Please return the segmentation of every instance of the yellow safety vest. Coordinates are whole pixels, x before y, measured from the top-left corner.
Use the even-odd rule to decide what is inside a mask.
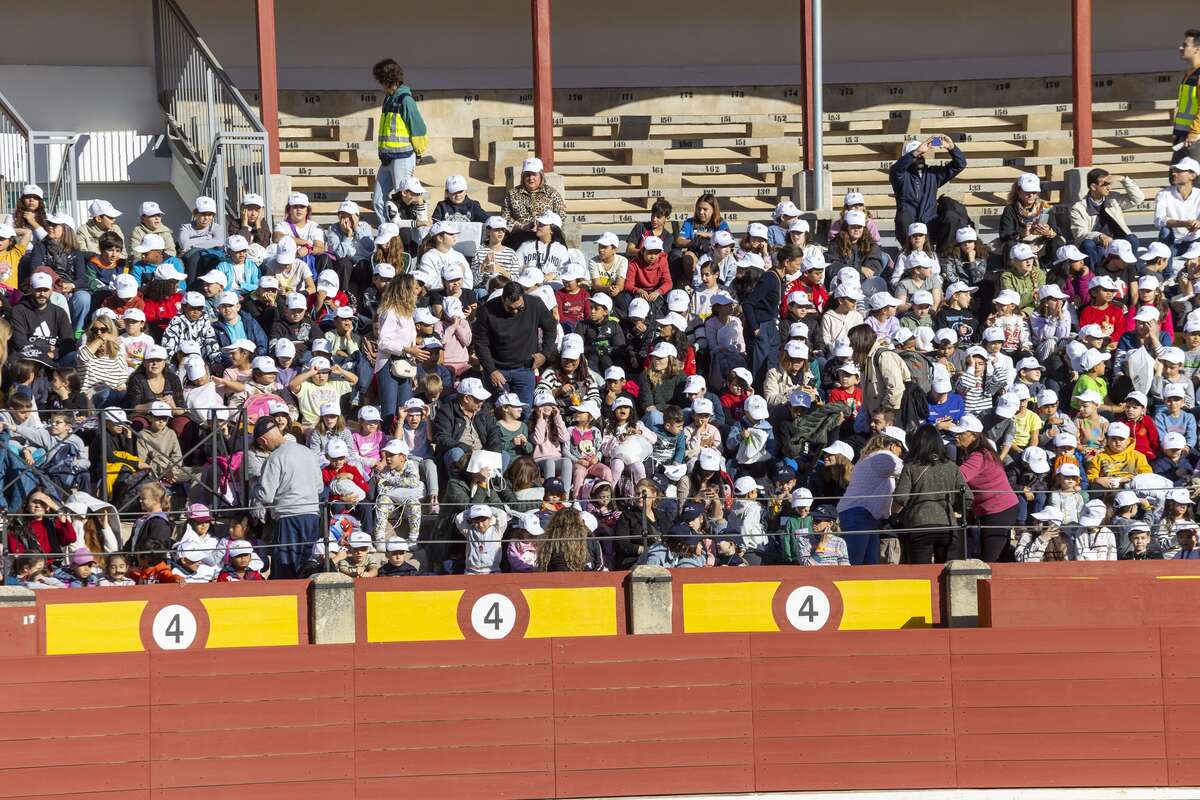
[[[378,149],[381,154],[395,154],[406,153],[413,150],[412,138],[408,127],[399,111],[403,101],[393,103],[392,97],[389,97],[383,108],[381,115],[378,139]]]
[[[1186,76],[1179,86],[1176,110],[1173,122],[1175,132],[1180,133],[1186,133],[1191,131],[1196,119],[1198,109],[1197,84],[1200,79],[1200,69],[1191,72]]]

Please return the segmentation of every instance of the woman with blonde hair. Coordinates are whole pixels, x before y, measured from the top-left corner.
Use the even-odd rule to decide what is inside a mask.
[[[573,507],[567,507],[553,513],[545,527],[543,539],[539,544],[537,566],[537,571],[595,571],[603,562],[599,543],[589,535],[590,531],[581,513]]]
[[[84,394],[93,396],[93,407],[100,408],[120,404],[125,395],[130,369],[125,360],[117,328],[111,317],[105,315],[96,317],[88,328],[84,341],[78,352],[78,364]]]
[[[677,348],[672,344],[665,342],[659,342],[650,353],[649,366],[638,377],[639,391],[637,401],[639,414],[644,415],[650,411],[660,410],[671,403],[676,395],[680,383],[684,378]]]
[[[403,274],[395,277],[382,292],[378,307],[378,341],[374,368],[385,429],[390,429],[399,406],[412,397],[416,366],[430,359],[430,352],[417,346],[415,324],[413,318],[419,291],[416,279],[412,274]]]

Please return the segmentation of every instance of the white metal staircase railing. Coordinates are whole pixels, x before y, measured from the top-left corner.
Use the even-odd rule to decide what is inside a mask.
[[[201,192],[218,200],[218,221],[224,224],[226,214],[237,215],[244,193],[257,193],[268,199],[265,207],[269,223],[270,202],[269,141],[264,126],[219,64],[203,40],[174,0],[152,0],[157,90],[160,104],[165,114],[172,143],[200,183]]]
[[[32,130],[4,95],[0,94],[0,213],[9,214],[14,213],[24,185],[32,183],[45,187],[45,205],[49,211],[64,211],[73,215],[78,215],[78,159],[79,135],[72,132]]]

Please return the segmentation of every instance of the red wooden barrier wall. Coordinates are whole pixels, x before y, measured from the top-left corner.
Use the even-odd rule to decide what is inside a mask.
[[[1199,625],[1200,617],[1193,612],[1200,595],[1200,563],[1193,561],[1159,561],[1075,562],[1021,564],[992,564],[992,579],[980,583],[981,625],[1002,628],[1089,627],[1179,625]]]
[[[1135,628],[723,634],[360,645],[0,659],[0,797],[136,798],[294,800],[392,798],[518,798],[872,788],[1067,786],[1190,786],[1200,784],[1200,717],[1192,685],[1200,669],[1200,628]]]

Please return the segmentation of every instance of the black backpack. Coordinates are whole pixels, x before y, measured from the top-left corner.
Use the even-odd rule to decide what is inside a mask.
[[[976,228],[965,207],[960,201],[944,195],[938,198],[936,209],[936,216],[929,226],[929,238],[935,252],[939,253],[946,252],[956,244],[955,236],[958,229],[965,227]]]

